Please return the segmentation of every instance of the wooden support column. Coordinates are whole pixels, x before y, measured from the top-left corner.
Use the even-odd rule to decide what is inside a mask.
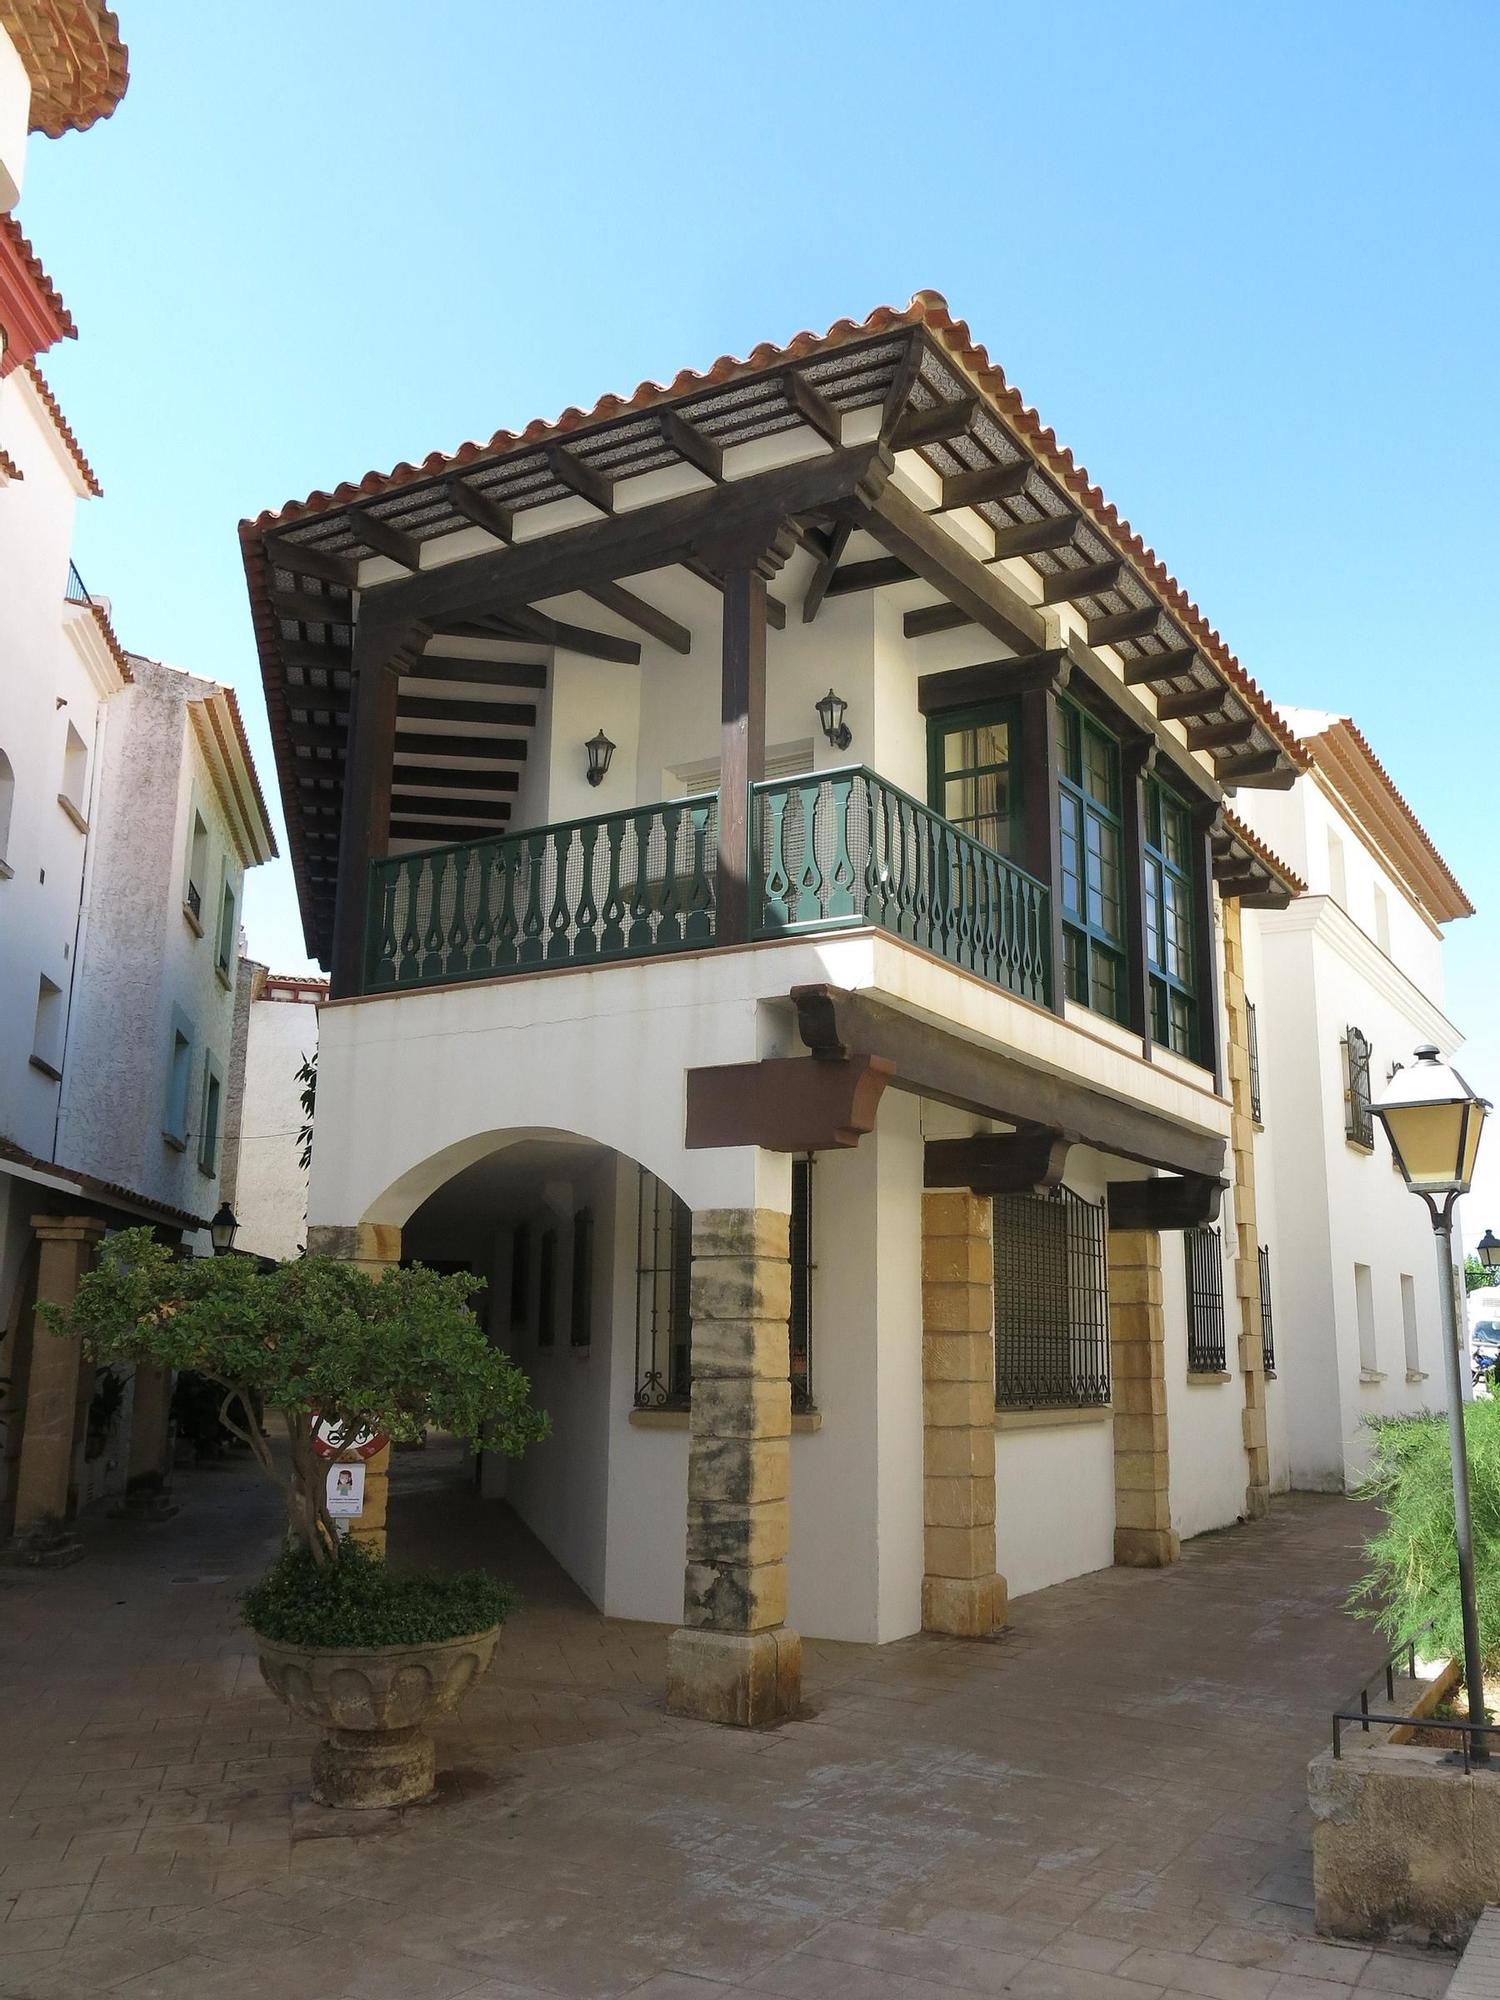
[[[307,1254],[336,1257],[377,1278],[400,1265],[402,1236],[398,1225],[363,1223],[351,1226],[309,1225]],[[389,1445],[365,1462],[364,1512],[350,1522],[350,1539],[359,1543],[368,1554],[383,1558],[386,1552],[390,1451]]]
[[[801,1694],[801,1640],[786,1624],[790,1410],[790,1305],[789,1216],[753,1207],[694,1213],[691,1302],[693,1383],[690,1422],[684,1624],[668,1641],[667,1706],[672,1714],[743,1726],[779,1721],[796,1711]]]
[[[1181,1544],[1171,1525],[1160,1232],[1151,1230],[1110,1230],[1108,1242],[1108,1273],[1116,1499],[1115,1564],[1157,1568],[1178,1560]]]
[[[363,988],[370,863],[388,850],[400,661],[400,630],[365,610],[355,628],[343,801],[340,829],[330,990],[334,999],[358,994]]]
[[[716,942],[741,943],[748,941],[751,927],[749,785],[765,774],[766,580],[756,562],[742,553],[724,567],[721,702],[721,747],[717,859]]]
[[[75,1559],[82,1549],[61,1531],[68,1512],[76,1444],[80,1376],[83,1372],[82,1345],[78,1336],[58,1337],[38,1316],[33,1334],[16,1498],[15,1537],[19,1547],[32,1549],[39,1560],[54,1563]],[[71,1306],[81,1277],[91,1266],[106,1225],[92,1216],[38,1216],[30,1219],[39,1247],[36,1302]]]
[[[1269,1512],[1270,1478],[1263,1343],[1261,1330],[1258,1226],[1249,1058],[1249,1024],[1243,974],[1242,914],[1238,902],[1223,902],[1224,995],[1228,1029],[1226,1061],[1233,1110],[1231,1124],[1232,1197],[1236,1239],[1233,1278],[1240,1313],[1239,1366],[1243,1387],[1242,1433],[1247,1464],[1246,1519],[1261,1519]]]
[[[924,1522],[923,1630],[981,1638],[1006,1623],[1007,1583],[996,1571],[992,1203],[969,1192],[927,1191],[922,1199]]]
[[[1063,938],[1060,892],[1060,832],[1058,811],[1057,702],[1052,685],[1032,687],[1021,693],[1022,805],[1025,851],[1022,866],[1049,886],[1048,902],[1050,977],[1049,999],[1052,1010],[1061,1016],[1065,1005]]]

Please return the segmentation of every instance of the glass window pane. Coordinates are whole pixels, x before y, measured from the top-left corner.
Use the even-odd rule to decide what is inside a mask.
[[[1060,860],[1061,877],[1060,892],[1063,909],[1078,915],[1083,915],[1082,874],[1079,835],[1081,808],[1076,800],[1065,794],[1059,798]]]
[[[948,777],[944,784],[943,813],[948,820],[998,852],[1008,854],[1010,845],[1010,783],[1007,771]]]
[[[1090,1004],[1095,1010],[1115,1019],[1121,1016],[1120,967],[1117,955],[1095,942],[1090,949],[1091,973]]]
[[[1115,780],[1116,746],[1096,730],[1084,728],[1085,770],[1084,782],[1090,798],[1111,809],[1115,807],[1117,791]]]

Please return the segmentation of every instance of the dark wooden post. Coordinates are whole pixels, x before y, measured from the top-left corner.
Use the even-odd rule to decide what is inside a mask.
[[[1064,1012],[1065,994],[1062,918],[1060,894],[1060,832],[1058,811],[1057,702],[1052,685],[1028,688],[1021,694],[1022,778],[1022,807],[1025,849],[1022,866],[1049,886],[1048,911],[1050,930],[1051,981],[1048,1003],[1059,1016]]]
[[[1152,753],[1149,741],[1128,739],[1121,744],[1122,816],[1122,864],[1124,876],[1128,1025],[1142,1037],[1143,1052],[1149,1056],[1152,1040],[1148,944],[1145,901],[1146,779]]]
[[[751,828],[749,786],[764,775],[767,626],[765,582],[777,572],[797,544],[788,523],[772,518],[750,528],[730,546],[700,551],[723,580],[721,692],[721,743],[715,940],[720,943],[747,943],[753,927],[753,902],[750,875]]]
[[[1216,929],[1213,912],[1214,889],[1211,832],[1220,808],[1213,802],[1202,802],[1191,809],[1193,898],[1193,946],[1196,977],[1199,1036],[1198,1061],[1213,1072],[1216,1088],[1222,1094],[1224,1087],[1223,1054],[1220,1039],[1220,981]]]
[[[337,871],[331,998],[356,995],[363,986],[370,862],[388,850],[392,780],[402,631],[365,610],[356,623],[351,664],[351,692]]]

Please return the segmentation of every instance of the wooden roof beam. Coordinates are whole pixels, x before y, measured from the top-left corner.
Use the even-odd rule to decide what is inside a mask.
[[[1199,723],[1190,725],[1187,734],[1187,745],[1190,750],[1216,751],[1237,748],[1249,742],[1253,736],[1256,724],[1253,717],[1245,716],[1218,724]]]
[[[428,820],[399,819],[395,817],[393,800],[393,815],[389,830],[391,839],[411,840],[427,845],[448,845],[501,837],[505,830],[503,823],[493,828]],[[504,818],[509,819],[508,806]]]
[[[619,638],[613,635],[552,618],[529,607],[519,607],[503,613],[504,623],[521,638],[532,639],[588,657],[622,664],[639,665],[642,650],[639,642]]]
[[[398,694],[398,720],[423,720],[455,725],[490,725],[512,728],[535,729],[537,717],[536,705],[531,703],[452,701],[445,698],[407,695],[402,689]]]
[[[801,419],[831,446],[839,447],[842,437],[842,420],[840,414],[816,388],[798,371],[790,370],[781,378],[788,401]]]
[[[1078,516],[1070,512],[1064,515],[998,528],[994,531],[995,559],[1026,556],[1067,546],[1071,543],[1080,524]]]
[[[1018,594],[1006,579],[972,556],[943,527],[939,519],[922,511],[888,481],[879,492],[865,524],[890,553],[895,555],[969,618],[1022,654],[1039,650],[1046,641],[1042,614]]]
[[[588,588],[584,594],[603,608],[607,609],[682,656],[690,655],[693,637],[689,629],[634,593],[616,583],[603,583]]]
[[[706,435],[678,410],[666,406],[658,412],[664,440],[678,456],[717,484],[723,477],[723,449]]]
[[[276,567],[284,568],[293,573],[353,589],[358,582],[358,565],[353,558],[340,554],[325,552],[309,545],[289,542],[282,537],[267,535],[263,544],[267,560]]]
[[[291,618],[304,623],[350,624],[354,616],[352,602],[347,598],[335,601],[300,591],[286,591],[273,588],[269,594],[272,607],[278,616]]]
[[[1009,464],[995,464],[948,475],[944,478],[938,511],[948,511],[962,507],[976,507],[988,502],[1015,497],[1024,491],[1033,469],[1030,461],[1023,459]]]
[[[512,815],[509,801],[494,799],[460,798],[443,795],[439,792],[424,794],[403,793],[392,801],[392,815],[398,810],[407,818],[431,816],[458,816],[487,821],[505,821]],[[424,782],[431,774],[424,772],[421,776]]]
[[[386,557],[412,573],[420,569],[420,544],[417,539],[367,510],[351,510],[346,518],[352,530],[378,554]]]
[[[437,654],[423,653],[415,659],[408,671],[410,678],[460,682],[472,684],[541,689],[546,686],[547,670],[543,663],[490,660]]]
[[[1158,606],[1151,605],[1140,609],[1093,618],[1088,622],[1088,642],[1093,647],[1113,644],[1118,641],[1143,638],[1154,633],[1161,615]]]
[[[614,477],[601,471],[560,444],[550,443],[544,447],[544,454],[554,477],[572,492],[584,498],[606,515],[614,515]]]
[[[525,761],[528,753],[528,741],[519,737],[483,737],[472,734],[452,735],[403,730],[398,727],[394,740],[397,753],[520,763]]]
[[[1058,571],[1043,578],[1043,603],[1049,605],[1061,602],[1071,602],[1114,588],[1119,582],[1124,564],[1118,560]]]
[[[903,561],[890,555],[847,564],[835,571],[828,585],[826,594],[831,597],[861,592],[914,580],[914,571]]]
[[[974,621],[968,613],[951,604],[941,603],[905,612],[903,619],[903,634],[908,640],[951,630]]]
[[[1127,686],[1143,685],[1177,678],[1192,669],[1198,657],[1195,647],[1172,648],[1156,653],[1131,656],[1124,661],[1123,679]]]
[[[483,770],[455,770],[438,766],[416,765],[398,760],[393,764],[392,781],[394,787],[411,788],[430,787],[436,790],[471,791],[478,793],[515,792],[519,787],[519,774],[514,770],[494,768]]]
[[[505,505],[455,475],[445,482],[444,493],[454,509],[473,525],[480,527],[497,540],[507,544],[512,541],[514,533],[515,509]]]
[[[705,562],[698,558],[688,556],[682,565],[691,574],[721,593],[723,589],[723,579]],[[765,598],[767,623],[774,629],[783,630],[787,621],[787,608],[784,602],[767,591]]]
[[[1226,787],[1245,786],[1273,789],[1290,789],[1296,782],[1298,771],[1275,749],[1264,751],[1255,751],[1222,759],[1217,765],[1216,774],[1220,783]]]
[[[1157,715],[1160,720],[1181,720],[1211,714],[1223,708],[1226,700],[1226,691],[1221,684],[1205,688],[1196,688],[1188,692],[1162,695],[1157,701]]]
[[[973,394],[924,410],[909,410],[898,423],[890,441],[892,450],[918,449],[924,446],[947,441],[966,432],[977,407],[978,398]]]
[[[815,565],[804,594],[802,606],[802,623],[810,623],[814,621],[837,570],[852,530],[852,523],[842,520],[835,523],[815,561]]]

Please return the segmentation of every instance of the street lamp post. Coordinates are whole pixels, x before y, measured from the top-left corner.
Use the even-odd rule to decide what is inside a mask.
[[[1449,1065],[1442,1063],[1435,1045],[1418,1048],[1414,1065],[1398,1070],[1374,1110],[1384,1128],[1405,1182],[1427,1204],[1434,1231],[1444,1323],[1444,1354],[1464,1648],[1464,1676],[1471,1722],[1487,1723],[1473,1565],[1472,1525],[1464,1418],[1461,1323],[1452,1250],[1452,1212],[1456,1199],[1470,1188],[1480,1138],[1488,1106]],[[1487,1739],[1477,1733],[1471,1742],[1474,1761],[1488,1761]]]

